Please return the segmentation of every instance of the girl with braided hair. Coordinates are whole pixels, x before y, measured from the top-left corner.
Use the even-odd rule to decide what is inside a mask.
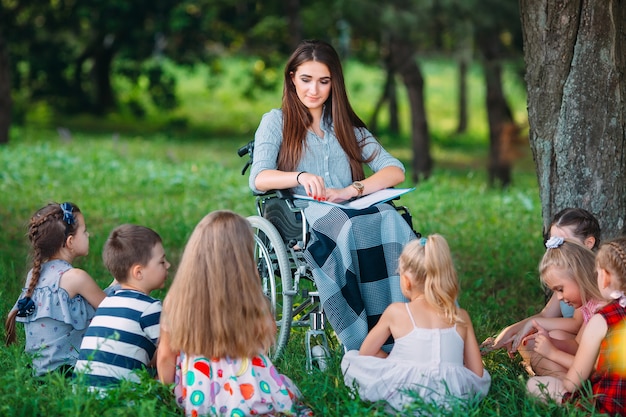
[[[606,413],[610,415],[626,415],[626,294],[626,237],[621,237],[602,244],[596,256],[597,284],[600,291],[605,298],[611,301],[591,317],[584,331],[572,366],[562,379],[548,376],[530,378],[526,386],[531,394],[543,399],[549,398],[559,401],[580,403],[581,392],[585,392],[583,386],[586,380],[590,381],[592,395],[591,400],[598,413]]]
[[[71,376],[71,370],[77,359],[82,338],[100,302],[105,298],[105,294],[86,271],[72,267],[72,262],[78,257],[87,255],[89,251],[89,236],[83,215],[77,206],[69,202],[63,204],[51,203],[37,211],[29,221],[28,235],[32,248],[32,267],[27,276],[24,288],[13,309],[9,312],[5,325],[7,346],[15,342],[15,321],[24,322],[26,339],[25,351],[33,357],[33,367],[35,374],[39,376],[54,370],[59,370]]]

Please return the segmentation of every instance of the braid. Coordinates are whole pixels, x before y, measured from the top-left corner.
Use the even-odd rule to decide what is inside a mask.
[[[25,294],[26,297],[32,297],[33,292],[37,285],[39,280],[41,271],[41,267],[43,262],[40,251],[35,247],[33,258],[33,264],[31,272],[31,278],[27,290]]]
[[[608,269],[615,273],[619,281],[619,287],[624,290],[626,287],[626,237],[621,237],[605,243],[602,246],[597,256],[597,262],[598,266]]]
[[[9,313],[5,322],[5,345],[8,346],[15,343],[16,339],[15,328],[16,318],[18,310],[13,308]]]

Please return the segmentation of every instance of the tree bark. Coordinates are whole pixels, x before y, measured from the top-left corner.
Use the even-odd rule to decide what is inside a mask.
[[[11,122],[12,107],[11,90],[11,75],[9,58],[7,45],[4,38],[0,32],[0,144],[5,144],[9,142],[9,134]]]
[[[430,177],[433,163],[430,153],[430,139],[428,129],[424,99],[424,80],[414,55],[415,48],[409,43],[396,39],[391,44],[391,50],[392,64],[396,72],[401,75],[407,90],[410,105],[411,121],[411,133],[413,153],[412,166],[412,182],[417,183],[421,178],[426,179]]]
[[[458,64],[459,71],[458,86],[459,95],[458,98],[458,123],[456,131],[457,134],[464,133],[467,129],[468,120],[467,107],[467,76],[468,64],[466,58],[460,58]]]
[[[502,84],[502,69],[500,61],[502,56],[500,39],[495,32],[484,32],[477,36],[477,42],[483,57],[483,64],[486,89],[486,106],[489,129],[490,147],[488,167],[488,176],[490,187],[498,180],[503,187],[509,186],[511,182],[512,162],[508,155],[510,143],[504,143],[505,136],[503,134],[508,126],[513,125],[512,113],[504,95]]]
[[[565,207],[582,207],[596,215],[603,230],[603,240],[626,232],[624,221],[626,208],[626,0],[585,1],[577,0],[520,0],[523,29],[531,147],[536,165],[541,199],[544,234],[548,231],[549,223],[554,214]]]
[[[511,143],[504,143],[506,127],[514,124],[511,111],[503,92],[502,85],[502,69],[500,63],[495,60],[489,60],[484,63],[484,70],[486,86],[486,106],[488,119],[490,142],[490,146],[488,170],[489,185],[494,186],[496,181],[499,181],[502,187],[506,187],[511,184],[512,168],[512,160],[507,157]],[[510,137],[507,141],[511,142]]]
[[[107,44],[104,44],[95,50],[94,57],[94,62],[93,73],[96,86],[95,108],[96,112],[101,114],[115,107],[115,98],[111,83],[111,67],[115,53],[114,48]]]
[[[288,21],[288,25],[290,36],[291,50],[294,50],[302,40],[302,23],[300,17],[300,0],[289,0],[285,2],[286,13]]]
[[[368,129],[375,133],[378,131],[378,117],[385,103],[388,102],[389,108],[389,133],[398,135],[399,131],[399,123],[398,104],[396,90],[395,74],[390,66],[388,64],[386,67],[387,74],[385,84],[381,95],[375,106],[368,125]]]

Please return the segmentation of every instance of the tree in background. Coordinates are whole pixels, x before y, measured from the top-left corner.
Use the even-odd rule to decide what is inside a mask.
[[[505,95],[502,82],[503,62],[517,55],[521,57],[521,26],[519,16],[518,2],[511,0],[482,0],[479,5],[475,4],[468,11],[473,17],[476,46],[481,57],[486,87],[486,103],[489,131],[489,148],[488,177],[490,185],[495,185],[498,181],[504,188],[511,183],[514,158],[510,156],[519,135],[519,129]]]
[[[11,122],[12,105],[11,92],[11,79],[10,66],[7,47],[4,35],[0,30],[0,144],[8,143],[9,139],[9,130]]]
[[[384,97],[388,98],[391,104],[390,109],[394,109],[394,95],[390,92],[395,86],[394,78],[397,74],[402,79],[408,95],[410,110],[412,156],[412,181],[416,183],[421,179],[429,178],[434,165],[430,151],[430,138],[424,96],[424,80],[417,58],[419,51],[428,49],[435,37],[429,36],[434,32],[433,27],[437,20],[433,19],[434,7],[432,2],[412,0],[396,0],[387,2],[355,0],[344,2],[344,15],[351,25],[356,39],[356,45],[372,45],[370,49],[364,46],[364,50],[375,50],[377,59],[384,63],[388,78],[383,91]],[[390,119],[395,120],[393,114]]]
[[[206,63],[219,71],[219,65],[212,66],[212,61],[229,54],[252,55],[259,58],[260,65],[255,65],[251,72],[252,82],[243,94],[254,99],[254,89],[274,88],[276,83],[265,75],[265,69],[282,66],[286,56],[302,38],[321,38],[333,42],[345,58],[349,54],[363,62],[381,65],[388,74],[374,116],[387,101],[390,114],[389,132],[399,132],[396,80],[401,80],[407,92],[410,110],[413,182],[430,176],[433,164],[430,152],[430,137],[424,97],[424,81],[419,63],[421,57],[451,55],[463,48],[465,58],[471,56],[472,40],[468,33],[485,33],[499,40],[503,27],[516,26],[510,22],[511,16],[498,12],[497,3],[485,10],[479,2],[455,0],[396,0],[385,2],[370,0],[314,1],[303,3],[299,0],[185,0],[181,2],[176,0],[94,0],[79,2],[33,0],[29,2],[1,2],[0,28],[7,41],[9,61],[0,59],[0,68],[5,61],[11,64],[0,76],[11,74],[16,107],[22,109],[32,101],[44,100],[60,113],[85,112],[100,114],[119,109],[120,102],[138,118],[144,114],[142,98],[133,91],[144,87],[158,109],[171,109],[176,105],[175,78],[168,73],[161,57],[183,64]],[[123,91],[115,91],[114,78],[127,80],[128,87]],[[494,92],[502,89],[498,71],[485,71],[495,74]],[[485,22],[495,22],[496,30],[484,30]],[[499,54],[492,61],[499,65],[502,58]]]
[[[184,27],[181,23],[179,7],[189,15],[193,8],[173,0],[145,0],[129,2],[120,0],[93,0],[85,2],[53,2],[41,0],[35,0],[28,2],[3,2],[0,23],[6,36],[14,91],[19,91],[19,103],[44,99],[60,112],[87,111],[102,113],[116,106],[115,92],[110,82],[116,58],[121,57],[140,62],[146,61],[154,56],[159,34],[167,35],[171,33],[173,23],[178,24],[177,33],[182,36]],[[162,73],[157,77],[153,71],[148,77],[154,94],[169,81]],[[186,42],[181,45],[171,42],[170,47],[177,52],[176,57],[183,56],[194,43]]]
[[[538,176],[544,227],[546,233],[553,214],[565,207],[582,207],[595,214],[599,219],[605,239],[625,233],[626,197],[626,2],[620,0],[555,2],[548,0],[521,0],[521,9],[527,76],[530,139]]]

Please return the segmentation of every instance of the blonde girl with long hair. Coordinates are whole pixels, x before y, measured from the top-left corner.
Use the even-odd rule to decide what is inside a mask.
[[[432,402],[445,406],[454,401],[483,398],[489,390],[491,377],[483,367],[480,352],[468,312],[458,307],[456,302],[459,291],[459,283],[448,244],[444,237],[437,233],[428,237],[412,241],[406,245],[399,259],[399,268],[402,292],[409,301],[394,303],[387,308],[377,324],[369,333],[359,351],[348,351],[342,361],[345,385],[356,388],[361,398],[370,401],[386,400],[396,411],[400,411],[414,399],[406,391],[413,391],[426,402]],[[381,348],[390,336],[396,341],[388,356]]]
[[[161,331],[157,357],[157,367],[160,380],[165,383],[174,383],[178,402],[188,415],[308,415],[308,410],[300,408],[296,398],[301,395],[290,379],[278,373],[266,353],[275,339],[276,326],[271,313],[269,304],[263,293],[253,255],[254,241],[251,227],[245,218],[230,211],[223,210],[210,213],[199,222],[189,239],[173,282],[164,300],[161,318]]]
[[[533,319],[529,330],[520,334],[522,340],[518,348],[527,371],[531,375],[546,375],[563,376],[572,365],[583,330],[591,317],[607,302],[602,295],[596,283],[595,253],[575,240],[552,237],[546,243],[546,251],[539,265],[539,271],[541,282],[556,294],[558,299],[575,308],[573,319],[537,317]],[[571,333],[574,337],[564,336]],[[563,324],[566,319],[570,324]]]

